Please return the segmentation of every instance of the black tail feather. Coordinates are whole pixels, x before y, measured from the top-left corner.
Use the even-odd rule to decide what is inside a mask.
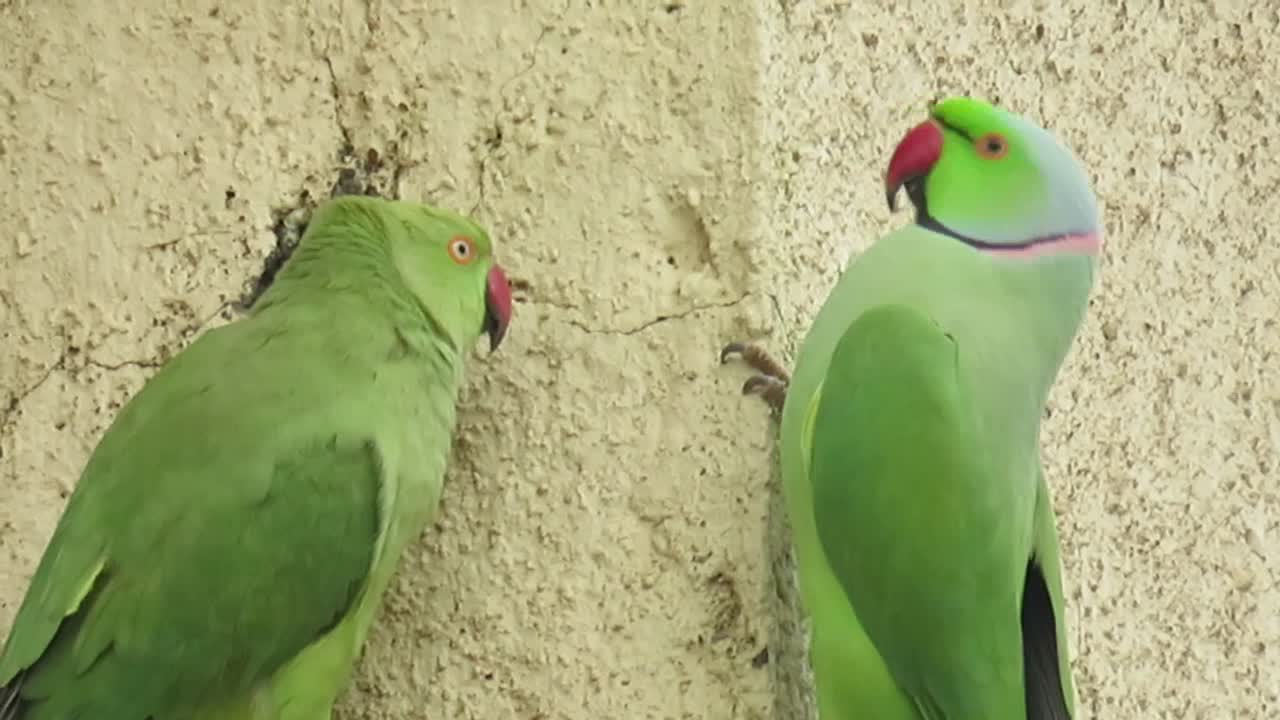
[[[25,671],[17,675],[8,685],[0,686],[0,720],[17,720],[20,716],[23,704],[20,693],[25,675]]]
[[[1051,596],[1039,565],[1034,558],[1028,564],[1023,591],[1021,621],[1023,643],[1025,696],[1028,720],[1071,720],[1071,714],[1063,692],[1057,635],[1057,625]]]

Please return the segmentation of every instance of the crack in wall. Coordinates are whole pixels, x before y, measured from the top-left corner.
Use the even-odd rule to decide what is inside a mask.
[[[530,57],[527,65],[499,84],[498,95],[499,111],[494,117],[489,129],[494,135],[485,139],[482,144],[486,150],[482,150],[477,160],[478,188],[478,199],[469,212],[474,216],[481,207],[487,204],[487,185],[486,180],[488,164],[493,158],[495,152],[502,146],[503,136],[501,128],[501,113],[505,108],[507,101],[507,91],[514,82],[530,73],[537,65],[538,51],[556,23],[564,18],[569,9],[567,5],[554,18],[545,24],[532,44],[529,53]]]
[[[715,303],[696,304],[683,310],[661,315],[629,328],[594,327],[576,318],[568,318],[564,322],[586,333],[594,335],[631,336],[640,334],[664,323],[685,319],[704,312],[735,307],[751,298],[755,293],[749,292],[733,300]],[[541,304],[563,309],[575,308],[554,303],[532,300],[528,303],[536,305]]]
[[[329,93],[333,103],[333,120],[341,141],[335,159],[343,166],[342,170],[350,174],[341,190],[336,186],[330,197],[340,194],[360,194],[399,199],[401,181],[407,171],[419,163],[415,160],[402,156],[397,139],[389,139],[384,146],[389,152],[385,153],[370,145],[363,154],[358,152],[353,125],[344,120],[343,105],[343,92],[331,54],[326,50],[319,54],[325,65],[329,80]],[[376,173],[385,168],[390,168],[390,176],[387,180],[387,186],[380,191],[374,182]],[[345,182],[340,177],[339,184]]]
[[[0,413],[0,437],[4,436],[11,427],[11,423],[17,415],[26,399],[37,391],[52,377],[54,373],[64,368],[69,353],[65,348],[62,353],[54,363],[47,367],[41,377],[27,387],[20,390],[12,396],[3,413]],[[0,455],[4,450],[0,448]]]
[[[107,363],[90,358],[87,358],[84,363],[85,366],[93,367],[107,371],[117,371],[127,367],[150,369],[158,369],[165,364],[165,360],[155,359],[135,359],[125,360],[115,363]]]
[[[190,341],[183,343],[181,347],[172,351],[162,348],[154,358],[128,359],[113,363],[100,361],[85,353],[77,366],[68,362],[82,353],[78,350],[65,345],[55,361],[44,370],[38,379],[13,394],[0,414],[0,440],[10,435],[26,401],[58,372],[70,372],[90,367],[98,368],[106,372],[114,372],[130,367],[157,370],[188,346]],[[232,307],[233,303],[223,302],[214,312],[198,323],[176,330],[174,339],[195,338],[205,330],[210,323]],[[0,458],[4,450],[0,447]]]
[[[338,152],[338,161],[344,161],[351,159],[354,155],[355,149],[351,130],[343,121],[342,112],[341,91],[331,56],[327,52],[322,55],[322,59],[327,69],[329,80],[329,87],[333,105],[334,122],[343,143]]]

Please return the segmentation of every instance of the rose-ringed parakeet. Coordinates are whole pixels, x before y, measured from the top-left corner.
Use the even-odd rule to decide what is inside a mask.
[[[732,342],[722,357],[739,354],[762,374],[748,380],[743,392],[762,394],[779,411],[782,472],[804,606],[811,620],[810,653],[821,720],[1064,720],[1073,716],[1074,694],[1065,629],[1059,550],[1048,487],[1040,469],[1039,430],[1049,390],[1086,311],[1101,245],[1100,215],[1089,181],[1071,153],[1048,133],[1021,117],[975,99],[952,98],[933,106],[928,120],[909,132],[893,153],[886,179],[890,209],[903,185],[916,210],[916,222],[887,235],[850,263],[826,301],[801,346],[792,379],[758,346]]]
[[[483,331],[496,350],[512,315],[511,291],[488,236],[476,223],[451,212],[413,203],[352,196],[330,200],[316,210],[297,248],[246,317],[205,333],[163,367],[124,407],[92,453],[36,571],[0,658],[0,719],[17,720],[319,720],[330,717],[402,551],[434,515],[450,448],[464,359]]]

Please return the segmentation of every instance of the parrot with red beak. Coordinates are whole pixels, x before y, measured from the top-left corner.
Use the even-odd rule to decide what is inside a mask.
[[[1060,553],[1050,493],[1040,463],[1040,422],[1051,386],[1084,318],[1102,244],[1101,213],[1088,179],[1074,155],[1047,131],[1022,117],[979,100],[961,97],[940,101],[894,150],[884,182],[891,211],[902,189],[915,208],[915,221],[881,238],[847,267],[802,342],[793,378],[758,345],[730,343],[721,359],[738,355],[759,371],[743,388],[764,397],[781,415],[780,440],[783,481],[797,561],[802,603],[810,619],[810,651],[820,720],[1067,720],[1074,717],[1074,692],[1066,630]]]
[[[496,351],[512,317],[512,294],[487,232],[474,222],[453,212],[420,204],[352,195],[329,200],[315,211],[296,249],[244,318],[207,332],[166,364],[124,407],[93,451],[32,579],[0,657],[0,720],[325,720],[348,679],[402,552],[431,520],[437,509],[455,424],[457,398],[466,358],[483,332]]]

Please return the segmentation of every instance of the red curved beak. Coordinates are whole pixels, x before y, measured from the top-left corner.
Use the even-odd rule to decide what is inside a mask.
[[[887,203],[891,212],[896,210],[896,198],[899,188],[910,181],[925,176],[939,160],[943,143],[943,136],[940,126],[933,120],[927,120],[909,131],[897,146],[891,158],[885,179]]]
[[[486,296],[486,311],[483,329],[489,335],[491,352],[497,349],[505,335],[513,313],[512,294],[509,282],[502,268],[496,262],[488,273]]]

